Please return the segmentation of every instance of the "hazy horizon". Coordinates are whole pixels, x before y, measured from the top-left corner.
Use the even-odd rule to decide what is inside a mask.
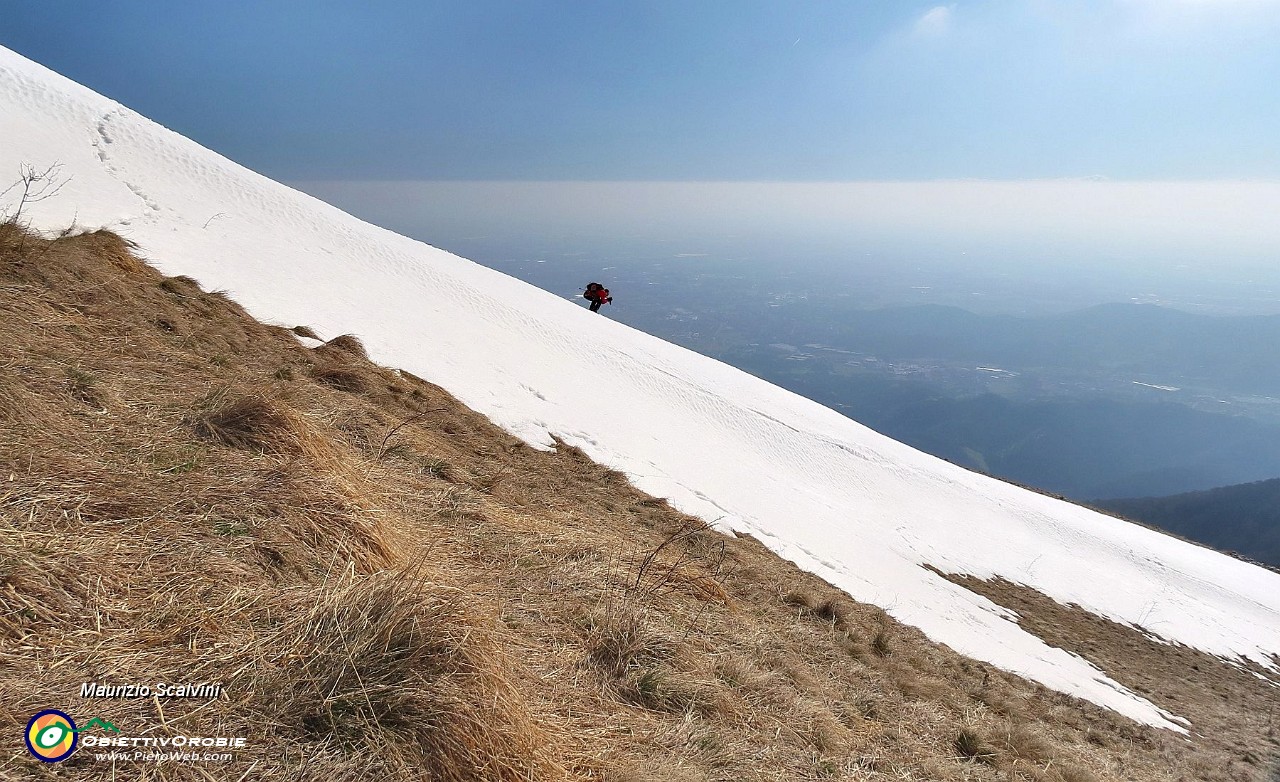
[[[293,182],[297,187],[365,219],[496,268],[522,261],[546,263],[565,258],[596,259],[604,266],[661,261],[734,263],[745,273],[810,272],[886,287],[875,300],[883,304],[923,301],[954,304],[981,311],[1024,312],[1046,307],[1063,309],[1113,301],[1143,301],[1216,314],[1280,314],[1280,271],[1274,261],[1280,242],[1280,182],[1115,182],[1103,180],[955,181],[922,182]]]

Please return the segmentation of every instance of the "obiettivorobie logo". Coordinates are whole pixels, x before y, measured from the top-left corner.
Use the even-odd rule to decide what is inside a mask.
[[[45,709],[33,716],[27,724],[25,742],[29,752],[42,762],[55,763],[68,759],[79,747],[93,748],[93,760],[106,761],[163,762],[227,762],[235,760],[237,752],[248,748],[247,737],[220,735],[193,735],[151,736],[121,735],[121,729],[103,718],[91,718],[83,728],[78,728],[73,718],[61,710]],[[89,734],[96,729],[103,735]]]
[[[77,740],[77,730],[74,722],[69,715],[57,710],[44,710],[33,716],[28,723],[25,737],[27,748],[33,756],[44,762],[53,763],[64,760],[75,751]]]
[[[118,728],[110,722],[94,717],[82,728],[77,728],[75,721],[64,712],[52,709],[46,709],[33,716],[28,723],[25,738],[27,748],[32,755],[43,762],[52,763],[63,761],[73,754],[77,746],[79,733],[89,731],[97,728],[107,732],[119,732]]]

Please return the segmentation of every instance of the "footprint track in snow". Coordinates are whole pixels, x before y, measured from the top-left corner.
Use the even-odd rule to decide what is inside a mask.
[[[113,178],[125,185],[133,195],[141,201],[144,211],[143,218],[159,214],[161,210],[160,205],[150,199],[142,189],[125,178],[116,166],[112,163],[108,148],[116,141],[109,132],[109,127],[114,119],[124,115],[125,109],[118,107],[104,114],[95,125],[96,136],[91,141],[99,160],[103,165],[105,171]]]

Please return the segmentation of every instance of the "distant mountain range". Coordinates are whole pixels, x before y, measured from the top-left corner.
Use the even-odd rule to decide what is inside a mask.
[[[1165,497],[1101,500],[1090,503],[1096,507],[1157,526],[1185,537],[1205,543],[1221,550],[1233,551],[1274,567],[1280,567],[1280,478]]]
[[[965,466],[1078,499],[1106,497],[1160,496],[1280,476],[1280,428],[1243,418],[1201,412],[1173,403],[1143,403],[1101,398],[1020,402],[992,394],[966,398],[901,398],[873,409],[864,403],[854,405],[852,415],[873,428],[916,447]]]

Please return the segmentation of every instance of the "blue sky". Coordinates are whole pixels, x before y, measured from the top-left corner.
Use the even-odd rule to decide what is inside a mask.
[[[247,166],[376,223],[486,263],[511,252],[626,262],[629,247],[790,265],[801,259],[895,275],[914,287],[993,278],[1110,291],[1099,301],[1130,298],[1178,304],[1212,288],[1224,290],[1215,306],[1280,311],[1280,0],[862,0],[797,2],[749,0],[458,0],[141,2],[137,0],[0,0],[1,43]]]
[[[713,1],[635,2],[460,1],[154,3],[129,1],[0,0],[0,42],[268,176],[289,180],[691,180],[796,181],[1068,178],[1098,176],[1128,180],[1280,179],[1280,3],[1275,0],[1011,0],[796,2]]]

